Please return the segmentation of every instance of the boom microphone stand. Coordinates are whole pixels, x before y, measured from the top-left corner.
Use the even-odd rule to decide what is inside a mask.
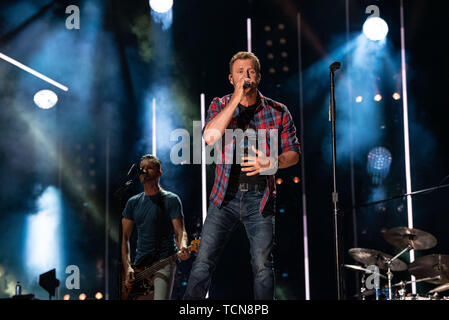
[[[333,206],[334,228],[335,259],[336,265],[337,289],[337,296],[338,300],[341,300],[343,296],[342,283],[340,255],[340,235],[339,230],[338,207],[338,197],[336,177],[336,129],[335,120],[336,120],[334,82],[334,72],[340,68],[341,64],[340,62],[334,62],[329,66],[330,72],[330,111],[329,109],[330,116],[332,135],[332,159],[333,187],[332,198]]]

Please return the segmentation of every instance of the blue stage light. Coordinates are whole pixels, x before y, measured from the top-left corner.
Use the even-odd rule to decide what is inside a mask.
[[[169,11],[172,8],[173,4],[173,0],[150,0],[149,3],[151,8],[155,11],[159,13],[165,13]]]
[[[382,18],[378,17],[369,17],[365,22],[363,26],[363,32],[368,39],[375,41],[384,40],[387,35],[389,31],[389,29],[388,25]]]
[[[367,168],[368,172],[372,177],[373,184],[380,184],[382,181],[389,173],[392,161],[392,157],[391,152],[387,149],[383,147],[376,147],[371,150],[368,154]]]

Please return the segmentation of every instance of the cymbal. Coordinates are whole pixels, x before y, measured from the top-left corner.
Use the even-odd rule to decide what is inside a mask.
[[[401,249],[405,248],[410,244],[414,250],[424,250],[432,248],[437,245],[437,239],[432,235],[422,230],[404,227],[399,227],[388,230],[383,236],[385,240],[391,244]]]
[[[386,277],[379,273],[377,273],[372,270],[368,269],[355,265],[348,265],[344,264],[346,265],[342,265],[347,268],[356,270],[360,271],[364,271],[364,272],[372,274],[376,274],[380,277],[386,279],[387,279]]]
[[[353,248],[349,250],[349,254],[357,261],[366,265],[377,265],[380,269],[387,270],[388,268],[386,260],[391,259],[393,256],[384,253],[376,250],[371,249],[359,248]],[[391,267],[391,271],[402,271],[407,270],[407,265],[399,259],[397,259],[392,262]]]
[[[439,280],[426,281],[433,284],[444,284],[449,282],[449,255],[432,254],[417,258],[414,262],[410,264],[408,269],[411,274],[418,278],[423,278],[440,276]]]
[[[445,283],[445,284],[439,286],[435,288],[430,291],[429,292],[429,293],[433,293],[438,292],[436,293],[443,292],[449,290],[449,283]]]

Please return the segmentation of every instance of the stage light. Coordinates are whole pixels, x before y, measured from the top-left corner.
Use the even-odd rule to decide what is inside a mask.
[[[369,17],[365,22],[363,26],[363,32],[365,36],[369,39],[373,41],[377,41],[382,40],[386,37],[389,31],[388,25],[387,24],[382,18],[378,17]]]
[[[282,277],[285,278],[289,277],[288,276],[288,273],[282,273]]]
[[[283,179],[282,178],[278,178],[277,180],[276,178],[276,184],[280,185],[281,183],[282,185]]]
[[[68,294],[64,295],[63,300],[70,300],[70,296],[71,295]]]
[[[391,152],[387,149],[383,147],[376,147],[371,150],[368,154],[367,159],[367,168],[368,174],[372,175],[372,182],[375,184],[380,184],[384,178],[388,175],[392,161],[392,156]]]
[[[357,96],[355,100],[356,102],[357,103],[361,103],[363,101],[363,97],[362,96],[358,96],[358,98]]]
[[[285,209],[280,209],[279,211],[280,213],[284,213],[285,211]]]
[[[49,90],[39,90],[34,96],[34,101],[37,106],[42,109],[49,109],[55,106],[58,100],[57,96],[53,91]]]
[[[62,267],[64,255],[61,245],[62,239],[61,226],[62,228],[63,202],[61,190],[49,185],[36,201],[36,209],[35,213],[28,216],[26,238],[26,266],[28,274],[32,275],[43,272],[51,268],[57,268],[59,271]]]
[[[396,92],[396,93],[393,94],[393,99],[397,101],[398,100],[402,99],[401,98],[400,94]]]
[[[382,95],[378,94],[376,95],[375,95],[374,99],[376,102],[380,102],[382,99],[383,98]]]
[[[82,293],[79,295],[79,300],[86,300],[87,296],[86,294]]]
[[[161,13],[165,13],[169,11],[172,8],[173,4],[173,0],[150,0],[149,3],[151,8],[156,12]]]
[[[95,299],[100,300],[103,298],[103,294],[101,292],[97,292],[95,295]]]
[[[299,183],[300,182],[300,178],[298,177],[294,177],[293,180],[294,183]]]
[[[0,54],[0,58],[8,62],[37,77],[59,88],[64,91],[68,91],[67,87],[57,82],[38,72],[23,64],[12,58],[1,53]]]

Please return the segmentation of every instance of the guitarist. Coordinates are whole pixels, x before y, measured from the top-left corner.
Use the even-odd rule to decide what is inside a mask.
[[[135,273],[139,270],[134,270],[133,266],[148,267],[159,260],[169,257],[177,251],[178,258],[184,261],[191,255],[187,249],[187,235],[184,225],[182,206],[180,199],[177,195],[161,188],[159,182],[162,173],[160,160],[152,155],[146,155],[141,158],[139,175],[139,179],[145,191],[132,197],[128,201],[122,215],[122,242],[121,246],[122,258],[125,276],[125,286],[131,291],[135,277]],[[170,299],[176,267],[174,263],[165,266],[155,272],[152,285],[154,286],[154,300],[166,300]],[[135,226],[137,230],[137,243],[135,259],[132,267],[130,260],[130,237]],[[148,299],[148,296],[141,296],[136,299]]]

